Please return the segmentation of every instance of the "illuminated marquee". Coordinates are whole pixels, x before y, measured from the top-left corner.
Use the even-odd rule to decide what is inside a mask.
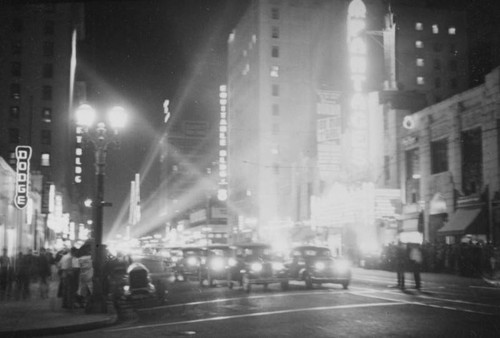
[[[28,192],[30,165],[30,160],[32,152],[32,148],[28,146],[17,146],[15,152],[17,162],[16,177],[16,193],[14,202],[18,209],[22,209],[26,207],[28,203]]]
[[[348,10],[347,30],[348,34],[347,38],[349,49],[350,68],[353,93],[350,102],[350,118],[349,123],[351,134],[351,160],[353,165],[357,168],[362,168],[366,166],[367,162],[367,153],[368,145],[367,98],[364,92],[364,84],[366,80],[367,61],[366,58],[366,44],[363,36],[366,26],[365,20],[366,16],[366,8],[364,4],[361,0],[353,0],[350,4]]]
[[[76,128],[76,143],[75,154],[74,181],[77,184],[82,182],[82,159],[81,159],[83,152],[82,148],[83,136],[83,128],[79,126],[77,127]]]
[[[218,162],[219,170],[219,180],[218,199],[222,201],[227,200],[227,174],[228,170],[227,165],[227,134],[228,130],[227,115],[227,97],[228,99],[227,86],[225,85],[221,85],[219,94],[220,102],[220,109],[219,132],[219,164]]]

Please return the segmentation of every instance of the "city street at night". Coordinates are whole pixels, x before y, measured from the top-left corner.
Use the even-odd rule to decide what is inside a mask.
[[[408,287],[405,291],[395,287],[395,274],[387,271],[354,269],[352,285],[345,291],[340,285],[325,284],[308,291],[302,283],[294,282],[285,293],[276,285],[270,285],[267,291],[256,285],[249,294],[238,288],[230,290],[223,284],[214,288],[200,287],[198,281],[178,282],[170,287],[168,302],[162,306],[137,310],[137,318],[108,328],[76,334],[71,337],[174,337],[178,336],[219,337],[403,337],[494,337],[500,335],[500,289],[488,286],[482,280],[465,278],[442,274],[423,273],[423,288],[419,291],[414,289],[410,273],[406,274]]]

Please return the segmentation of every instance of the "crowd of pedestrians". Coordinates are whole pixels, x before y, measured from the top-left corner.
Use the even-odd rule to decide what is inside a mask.
[[[30,248],[24,253],[20,251],[13,257],[9,257],[5,248],[0,257],[0,301],[16,301],[37,298],[45,299],[49,297],[49,285],[50,281],[58,282],[58,288],[57,297],[62,299],[62,307],[70,309],[87,305],[93,290],[92,284],[93,272],[90,245],[79,250],[74,247],[63,249],[57,252],[52,252],[43,248],[35,255]],[[32,290],[37,290],[38,295],[31,295]]]
[[[420,250],[421,263],[418,265],[413,264],[409,257],[408,248],[403,262],[401,258],[401,244],[390,244],[384,247],[379,263],[377,267],[391,271],[397,271],[405,266],[406,271],[412,270],[416,267],[425,272],[450,273],[468,277],[493,276],[500,267],[499,252],[491,245],[478,242],[465,242],[456,244],[434,243],[436,244],[427,243],[417,246]],[[415,247],[415,245],[410,244],[402,246]]]

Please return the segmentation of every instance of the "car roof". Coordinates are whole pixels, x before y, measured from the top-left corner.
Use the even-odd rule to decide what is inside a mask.
[[[234,244],[234,247],[246,248],[259,247],[271,247],[271,244],[267,243],[257,242],[250,242],[246,243],[238,243]]]
[[[302,246],[297,246],[292,249],[293,250],[328,250],[332,251],[327,247],[322,246],[308,245],[300,245]]]

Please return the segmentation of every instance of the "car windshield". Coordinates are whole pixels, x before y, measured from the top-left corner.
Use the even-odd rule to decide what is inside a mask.
[[[446,337],[455,336],[500,337],[500,0],[0,0],[0,279],[0,337],[73,334],[65,323],[81,330],[74,337],[96,336],[298,337]],[[113,280],[111,269],[141,262],[152,274],[141,293],[134,293],[127,280]],[[54,332],[30,323],[39,320],[55,325]],[[115,327],[103,329],[101,325],[76,325],[95,320]]]

